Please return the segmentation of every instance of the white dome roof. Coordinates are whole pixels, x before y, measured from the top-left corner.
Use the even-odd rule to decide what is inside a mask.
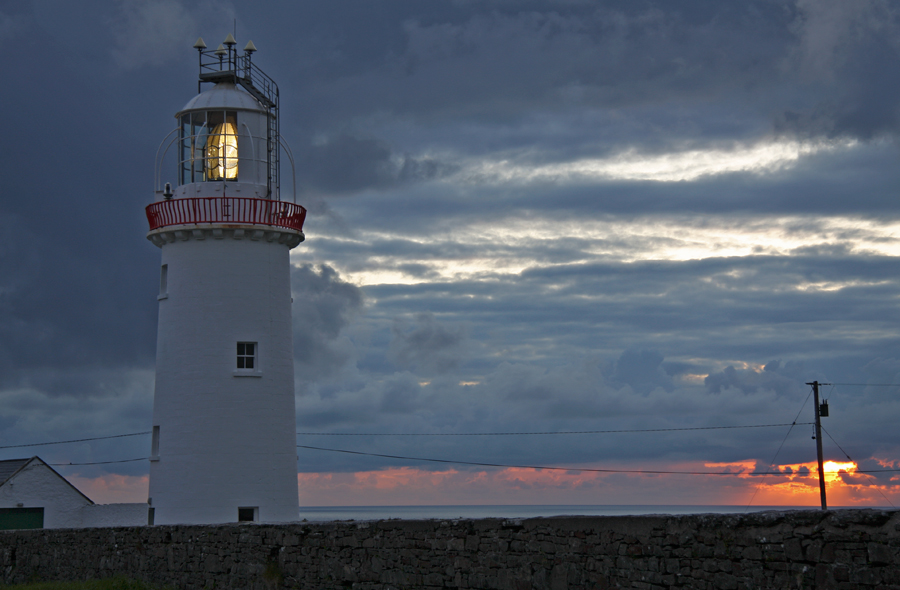
[[[216,109],[223,109],[246,110],[266,112],[262,105],[250,94],[237,88],[234,84],[223,82],[216,84],[213,88],[202,93],[190,100],[176,116],[177,118],[186,111]]]

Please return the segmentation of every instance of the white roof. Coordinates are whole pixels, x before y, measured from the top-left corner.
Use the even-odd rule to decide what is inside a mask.
[[[17,475],[27,466],[33,462],[39,465],[43,465],[54,475],[80,495],[90,504],[94,504],[94,502],[63,477],[36,455],[28,459],[17,459],[0,461],[0,486],[13,485],[10,481]]]
[[[265,110],[255,98],[248,93],[238,88],[232,83],[217,83],[213,88],[202,93],[190,100],[176,116],[177,118],[186,111],[197,110],[220,109],[248,110],[265,112]]]

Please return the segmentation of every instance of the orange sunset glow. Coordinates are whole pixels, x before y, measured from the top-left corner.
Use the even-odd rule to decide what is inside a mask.
[[[350,473],[302,473],[298,475],[301,505],[312,506],[481,504],[625,504],[746,505],[750,502],[757,506],[818,506],[820,501],[815,462],[778,465],[781,475],[767,476],[751,475],[756,471],[767,471],[751,460],[727,463],[694,463],[647,465],[629,469],[733,473],[729,476],[710,475],[615,473],[517,468],[469,471],[453,469],[432,471],[411,467],[398,467]],[[857,473],[857,465],[852,462],[826,461],[825,466],[829,506],[885,506],[897,501],[900,494],[864,474]]]
[[[769,476],[764,479],[751,475],[753,462],[743,462],[726,464],[718,463],[705,463],[707,467],[723,468],[727,466],[741,470],[741,474],[736,476],[747,481],[752,479],[757,488],[754,502],[763,505],[814,505],[819,503],[819,485],[817,471],[817,463],[813,462],[779,465],[776,469],[785,475]],[[843,506],[885,505],[891,502],[891,495],[898,495],[888,486],[879,484],[873,477],[857,473],[858,467],[854,461],[842,462],[829,460],[823,463],[827,497],[829,505]],[[898,479],[895,475],[892,482]]]
[[[149,479],[148,475],[134,476],[114,474],[106,474],[100,477],[91,478],[83,477],[78,475],[64,474],[66,479],[95,503],[103,504],[108,503],[139,503],[146,502],[149,488]]]
[[[769,471],[750,460],[733,462],[693,462],[644,465],[639,468],[653,470],[734,473],[729,476],[696,476],[668,474],[602,473],[584,471],[513,468],[468,471],[455,469],[433,471],[411,467],[399,467],[347,473],[298,473],[301,506],[437,505],[542,504],[633,504],[793,506],[818,506],[820,502],[815,462],[777,465],[780,476],[754,476],[753,472]],[[859,472],[857,463],[828,460],[824,464],[828,506],[888,506],[900,502],[900,474],[892,474],[887,485]],[[142,502],[147,498],[148,476],[128,476],[109,474],[95,479],[66,473],[70,482],[96,502]],[[875,460],[885,468],[897,467],[892,460]],[[639,469],[633,465],[622,469]]]

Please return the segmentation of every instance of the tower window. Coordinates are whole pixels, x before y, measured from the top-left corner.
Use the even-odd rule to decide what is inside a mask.
[[[253,342],[237,342],[237,369],[250,370],[257,370],[257,343]]]
[[[163,299],[167,297],[167,276],[168,264],[161,265],[160,279],[159,292],[158,299]]]
[[[159,444],[160,426],[154,425],[152,429],[151,451],[151,455],[150,460],[159,460]]]
[[[258,507],[238,507],[238,522],[256,522],[258,519]]]

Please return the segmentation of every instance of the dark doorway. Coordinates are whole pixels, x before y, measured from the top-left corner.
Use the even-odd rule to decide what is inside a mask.
[[[0,509],[0,530],[27,529],[42,529],[44,520],[44,507],[38,508],[4,508]]]

